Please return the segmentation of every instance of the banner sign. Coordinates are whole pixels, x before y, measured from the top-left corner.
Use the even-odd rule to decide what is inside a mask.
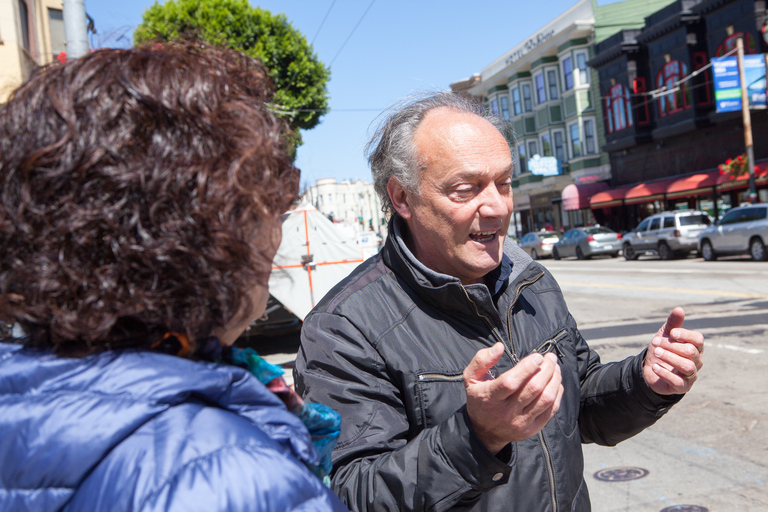
[[[717,112],[741,111],[742,107],[741,96],[741,86],[738,68],[737,57],[732,56],[728,57],[712,58],[715,92],[716,108]],[[747,95],[751,109],[766,108],[766,75],[764,55],[744,55],[744,68],[747,87]]]
[[[547,176],[553,176],[561,174],[560,162],[554,157],[542,157],[537,154],[527,161],[529,171],[534,175]]]

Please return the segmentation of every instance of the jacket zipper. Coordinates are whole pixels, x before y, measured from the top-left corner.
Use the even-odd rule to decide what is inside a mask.
[[[476,315],[483,319],[487,324],[490,328],[493,335],[497,341],[502,343],[505,348],[506,352],[512,360],[515,365],[517,361],[512,349],[508,347],[499,333],[497,328],[493,324],[487,316],[480,313],[475,302],[471,299],[466,291],[465,287],[461,284],[461,288],[464,292],[467,299],[472,305],[475,311]],[[511,347],[511,340],[510,345]]]
[[[418,380],[421,381],[431,380],[452,382],[453,381],[463,381],[463,374],[451,374],[449,375],[437,373],[427,373],[418,375]]]
[[[544,272],[541,273],[529,280],[519,284],[514,297],[508,309],[508,334],[512,355],[513,363],[516,364],[519,362],[514,347],[512,332],[512,321],[511,312],[523,289],[537,282],[540,278],[544,276]]]
[[[559,344],[560,341],[567,337],[567,329],[562,329],[553,337],[547,340],[540,345],[535,351],[543,355],[550,352],[555,351],[561,360],[563,356],[562,350]]]
[[[553,506],[553,512],[557,512],[558,508],[557,500],[556,495],[554,478],[554,470],[550,452],[547,445],[543,435],[543,431],[539,431],[538,436],[541,444],[543,448],[544,453],[547,463],[547,469],[549,474],[550,480],[550,484],[551,498]]]
[[[553,511],[557,512],[558,508],[555,488],[554,469],[550,453],[542,432],[539,430],[538,437],[545,456],[550,482],[550,488]],[[542,272],[530,280],[522,283],[518,286],[515,296],[508,309],[508,333],[510,342],[510,346],[514,347],[512,332],[512,318],[511,313],[514,306],[524,288],[533,284],[543,277],[545,273]],[[546,350],[542,354],[552,350],[553,348],[557,350],[559,356],[562,356],[558,343],[566,334],[565,329],[555,334],[555,337],[545,341],[536,351]],[[514,353],[514,361],[517,362],[517,355]]]

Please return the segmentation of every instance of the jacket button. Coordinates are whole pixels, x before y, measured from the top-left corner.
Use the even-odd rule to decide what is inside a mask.
[[[503,473],[497,473],[493,475],[492,478],[493,481],[497,481],[501,479],[504,476]]]

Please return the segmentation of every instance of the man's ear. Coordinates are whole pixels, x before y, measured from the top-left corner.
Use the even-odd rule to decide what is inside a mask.
[[[404,220],[408,220],[411,218],[412,214],[410,201],[411,199],[409,191],[401,184],[397,178],[393,176],[389,180],[387,186],[388,194],[395,210]]]

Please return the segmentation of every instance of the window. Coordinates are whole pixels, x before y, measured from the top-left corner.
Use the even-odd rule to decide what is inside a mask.
[[[544,77],[543,73],[539,73],[541,74],[536,75],[534,79],[537,92],[537,104],[542,104],[547,101],[545,84],[544,81]]]
[[[675,223],[675,219],[674,216],[667,216],[669,217],[664,217],[663,226],[665,228],[674,228],[676,227]]]
[[[507,120],[510,120],[509,111],[508,101],[508,97],[505,95],[500,97],[501,113],[502,117]]]
[[[579,72],[579,85],[585,85],[590,83],[589,74],[586,62],[587,60],[587,53],[579,53],[576,57],[577,61],[577,65]]]
[[[525,144],[519,144],[518,147],[519,166],[518,171],[516,175],[527,172],[526,165],[526,159]]]
[[[744,54],[754,54],[758,53],[757,46],[754,38],[751,34],[742,32],[736,32],[724,40],[717,48],[715,54],[716,57],[720,57],[737,47],[737,38],[744,38]]]
[[[592,119],[585,119],[583,122],[584,131],[584,135],[585,149],[586,154],[593,154],[597,153],[597,147],[595,133],[595,121]]]
[[[494,116],[498,116],[499,115],[498,108],[497,100],[493,99],[490,103],[490,108],[491,112]]]
[[[29,26],[28,11],[27,4],[25,0],[18,0],[19,16],[20,17],[22,44],[23,48],[29,52],[31,51],[30,39]]]
[[[609,91],[606,101],[606,112],[607,128],[609,133],[616,131],[622,130],[632,125],[631,106],[628,90],[623,84],[615,84]]]
[[[661,222],[661,218],[657,217],[653,219],[650,225],[649,230],[658,230]]]
[[[515,87],[512,91],[513,107],[513,111],[515,116],[522,114],[522,108],[519,88]]]
[[[563,60],[563,71],[565,83],[565,90],[569,90],[574,87],[573,66],[573,62],[571,56]]]
[[[66,41],[64,29],[63,12],[61,9],[48,8],[49,20],[49,27],[51,38],[51,48],[54,58],[59,54],[66,51]]]
[[[528,154],[532,157],[537,154],[538,154],[537,141],[533,140],[529,140],[531,141],[528,141]]]
[[[531,85],[526,83],[522,85],[523,100],[523,104],[525,112],[530,112],[533,110],[532,105],[532,96]]]
[[[571,149],[571,154],[572,158],[576,158],[581,156],[581,146],[580,139],[579,126],[577,122],[569,126]]]
[[[558,92],[557,75],[555,70],[547,70],[547,79],[549,90],[549,96],[550,100],[557,99],[558,97]]]
[[[541,135],[542,151],[542,156],[552,156],[552,151],[550,139],[550,135],[548,134]]]
[[[565,146],[564,135],[562,131],[553,131],[554,149],[554,156],[561,162],[565,162],[567,159],[565,153]]]
[[[650,217],[649,219],[644,220],[636,229],[635,231],[638,232],[645,231],[650,223],[651,221]]]
[[[671,61],[665,65],[657,75],[656,80],[656,88],[666,87],[670,92],[659,96],[657,100],[659,115],[663,116],[681,111],[690,108],[690,88],[687,81],[676,86],[676,82],[685,77],[688,73],[687,65],[680,61]]]

